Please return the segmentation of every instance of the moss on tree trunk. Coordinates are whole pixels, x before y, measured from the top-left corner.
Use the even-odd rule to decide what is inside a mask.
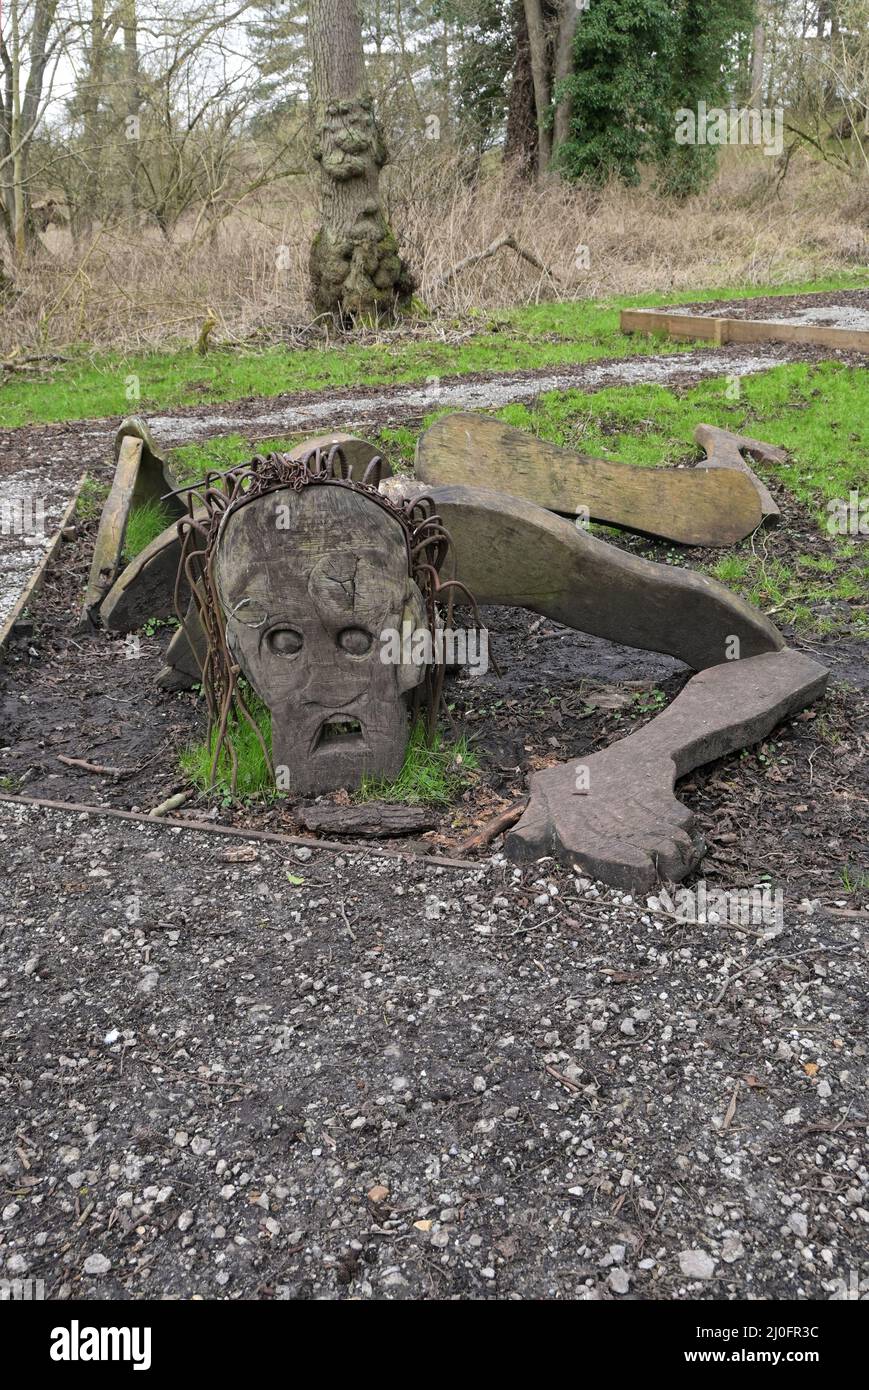
[[[312,155],[319,168],[321,224],[311,246],[309,269],[315,309],[354,319],[390,316],[411,298],[414,285],[383,211],[379,194],[379,173],[386,160],[386,151],[366,85],[360,20],[355,0],[310,0],[310,34],[313,71],[313,120]]]

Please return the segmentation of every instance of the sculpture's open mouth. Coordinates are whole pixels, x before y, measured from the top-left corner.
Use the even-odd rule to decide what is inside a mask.
[[[326,750],[336,747],[347,748],[356,744],[362,744],[364,740],[361,723],[358,719],[351,718],[336,717],[323,722],[317,734],[314,745],[314,752]]]

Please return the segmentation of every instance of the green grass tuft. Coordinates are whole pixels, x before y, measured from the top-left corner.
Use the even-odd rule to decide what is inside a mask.
[[[394,781],[366,777],[356,796],[357,801],[378,800],[410,804],[447,805],[467,786],[470,773],[477,769],[478,761],[464,736],[449,743],[438,729],[431,744],[427,743],[425,727],[420,721],[412,730],[402,770]]]
[[[164,531],[172,521],[172,516],[165,504],[158,500],[151,500],[131,510],[124,535],[124,545],[123,558],[125,563],[129,563],[145,549],[147,545]]]
[[[256,735],[245,720],[231,723],[230,732],[238,760],[236,798],[241,799],[273,790],[273,782]],[[222,751],[213,785],[211,779],[211,765],[214,753],[215,735],[211,739],[190,745],[181,755],[180,766],[183,775],[201,791],[207,793],[215,789],[227,798],[231,797],[231,760],[226,746]],[[271,752],[271,718],[269,709],[260,702],[249,700],[249,707],[268,748]]]
[[[76,516],[79,521],[86,522],[98,519],[109,492],[109,487],[93,478],[86,477],[80,489],[76,505]]]
[[[446,805],[466,788],[471,773],[477,770],[478,760],[464,737],[448,742],[438,730],[431,746],[427,743],[423,723],[417,723],[411,733],[403,767],[395,781],[366,777],[356,795],[358,801],[380,800],[410,804]],[[255,734],[245,721],[232,725],[233,741],[238,759],[236,800],[274,792],[274,785]],[[226,799],[230,799],[230,758],[225,748],[222,754],[214,783],[209,779],[215,741],[211,738],[188,746],[180,758],[181,773],[202,793],[217,791]],[[271,752],[271,717],[267,707],[248,697],[252,713]]]

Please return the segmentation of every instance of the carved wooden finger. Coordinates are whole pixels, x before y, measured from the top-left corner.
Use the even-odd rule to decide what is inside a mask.
[[[675,701],[641,730],[598,753],[534,774],[529,781],[530,806],[504,842],[508,856],[521,863],[550,855],[612,885],[638,892],[649,890],[659,878],[679,882],[700,860],[707,847],[693,834],[694,815],[674,794],[675,781],[696,767],[763,739],[777,723],[822,696],[830,673],[812,659],[789,649],[714,666],[693,677]]]
[[[116,469],[110,492],[102,510],[82,613],[82,626],[92,625],[120,570],[127,525],[132,510],[149,502],[159,502],[178,485],[166,463],[158,453],[149,431],[141,420],[132,417],[122,422],[116,437]],[[185,508],[177,498],[170,497],[161,503],[169,516],[179,517]]]
[[[742,658],[783,647],[783,640],[769,619],[718,582],[683,568],[650,562],[596,538],[564,518],[518,498],[474,487],[425,488],[409,480],[391,479],[384,488],[391,497],[429,495],[452,538],[455,572],[480,604],[526,607],[581,631],[634,647],[669,653],[695,669],[716,665],[738,653]]]
[[[699,424],[694,431],[694,440],[705,449],[707,457],[702,467],[711,468],[716,467],[738,469],[748,474],[759,494],[764,521],[771,525],[777,524],[781,516],[780,509],[764,483],[749,467],[745,460],[744,454],[766,461],[780,463],[786,460],[787,455],[785,450],[758,440],[705,424]]]
[[[417,441],[415,474],[420,481],[435,485],[463,484],[483,487],[520,497],[563,515],[576,516],[582,507],[593,520],[689,545],[728,546],[750,534],[761,523],[766,505],[776,505],[750,472],[735,447],[733,466],[721,467],[720,452],[714,468],[653,469],[587,456],[552,444],[491,417],[461,411],[438,419]]]

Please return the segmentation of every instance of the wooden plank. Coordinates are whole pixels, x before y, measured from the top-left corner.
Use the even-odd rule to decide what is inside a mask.
[[[468,484],[523,498],[558,513],[576,517],[586,511],[589,519],[687,545],[730,546],[752,532],[761,523],[763,512],[758,492],[749,475],[737,469],[652,469],[587,456],[552,444],[487,416],[461,412],[441,418],[417,440],[416,478],[437,485]]]
[[[159,455],[149,431],[140,419],[132,417],[123,422],[116,437],[116,468],[110,492],[101,514],[90,573],[79,627],[86,629],[95,623],[101,605],[122,567],[124,543],[129,516],[134,509],[150,502],[160,502],[169,517],[179,518],[185,510],[183,502],[176,497],[166,497],[178,485],[164,459]]]
[[[673,338],[707,340],[719,343],[753,343],[771,341],[805,343],[845,350],[869,351],[869,331],[825,325],[777,323],[771,321],[669,313],[655,310],[621,310],[620,327],[623,332],[665,333]]]

